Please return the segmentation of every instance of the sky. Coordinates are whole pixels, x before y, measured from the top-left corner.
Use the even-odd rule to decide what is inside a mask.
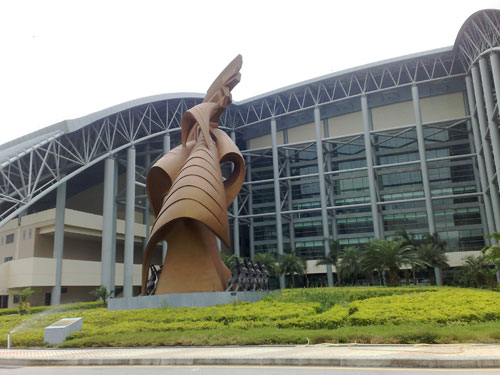
[[[233,91],[233,100],[238,101],[308,79],[381,60],[453,45],[460,27],[473,12],[487,8],[500,8],[500,0],[421,0],[417,1],[361,0],[328,1],[324,0],[276,0],[226,1],[222,0],[132,1],[123,0],[45,1],[2,0],[0,7],[0,144],[66,119],[76,118],[127,101],[156,94],[180,92],[205,92],[215,77],[239,53],[243,55],[242,80]]]

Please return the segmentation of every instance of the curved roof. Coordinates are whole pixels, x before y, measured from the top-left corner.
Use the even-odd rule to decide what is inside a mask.
[[[57,123],[6,143],[0,146],[0,226],[56,188],[61,183],[75,176],[96,163],[133,145],[170,132],[180,127],[180,120],[183,112],[200,101],[205,95],[198,93],[174,93],[156,95],[137,99],[113,106],[82,117]],[[462,76],[467,66],[457,63],[457,51],[469,58],[464,37],[469,31],[469,27],[476,31],[486,27],[493,27],[496,46],[500,45],[500,10],[487,10],[474,13],[461,28],[454,47],[447,47],[399,57],[340,71],[301,82],[233,103],[221,118],[221,126],[239,129],[277,117],[313,108],[320,105],[331,104],[370,93],[426,82]],[[487,40],[481,48],[492,42]],[[262,127],[254,129],[261,131]]]
[[[457,35],[454,46],[454,51],[461,56],[463,61],[470,67],[476,60],[480,56],[485,52],[494,48],[498,48],[500,43],[500,9],[484,9],[476,12],[468,17],[460,29]]]

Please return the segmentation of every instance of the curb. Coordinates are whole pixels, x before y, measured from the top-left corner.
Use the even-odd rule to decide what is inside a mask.
[[[343,367],[376,367],[401,368],[500,368],[500,357],[464,358],[449,358],[443,359],[413,358],[379,358],[369,357],[347,358],[336,357],[328,358],[226,358],[220,357],[218,358],[89,358],[67,359],[33,359],[11,358],[0,358],[0,365],[15,366],[191,366],[195,365],[204,366],[242,366],[246,365],[257,366],[320,366]]]

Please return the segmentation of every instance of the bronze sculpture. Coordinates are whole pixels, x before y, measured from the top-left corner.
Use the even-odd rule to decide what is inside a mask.
[[[226,133],[218,128],[219,118],[231,101],[231,91],[240,80],[242,58],[239,54],[222,72],[209,88],[203,102],[186,111],[183,115],[181,125],[181,136],[182,144],[163,156],[148,172],[146,183],[149,201],[156,217],[144,255],[142,269],[142,295],[146,295],[149,268],[153,251],[160,241],[165,240],[168,244],[168,251],[153,294],[225,291],[232,274],[221,259],[217,243],[216,236],[229,248],[230,239],[227,212],[227,207],[236,197],[243,183],[245,172],[244,160],[237,147]],[[223,180],[220,164],[231,161],[234,167],[230,176]]]

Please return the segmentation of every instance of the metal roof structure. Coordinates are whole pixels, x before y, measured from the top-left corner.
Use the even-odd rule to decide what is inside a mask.
[[[183,112],[202,101],[203,94],[193,93],[160,94],[130,101],[76,119],[63,121],[4,144],[0,146],[0,227],[18,215],[52,191],[59,185],[105,159],[131,146],[180,129],[180,123]],[[221,118],[220,128],[228,130],[234,130],[243,134],[255,125],[310,108],[340,102],[369,93],[379,92],[426,82],[464,76],[473,62],[480,56],[492,50],[497,50],[500,43],[500,11],[491,9],[477,12],[470,16],[459,32],[454,46],[410,55],[345,70],[302,82],[232,104]]]

